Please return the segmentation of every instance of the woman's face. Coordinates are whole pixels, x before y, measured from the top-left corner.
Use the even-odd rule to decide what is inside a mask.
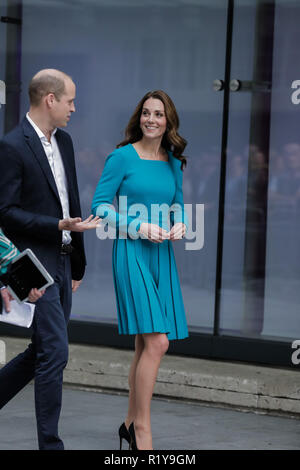
[[[155,139],[162,138],[166,130],[167,122],[164,105],[162,101],[158,99],[154,98],[150,98],[144,102],[140,119],[140,126],[144,136],[148,138]]]

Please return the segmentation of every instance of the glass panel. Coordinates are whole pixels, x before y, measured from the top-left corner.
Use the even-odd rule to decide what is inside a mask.
[[[220,301],[220,333],[239,333],[242,329],[244,302],[244,267],[245,245],[245,232],[247,197],[248,166],[251,119],[251,108],[252,94],[248,91],[230,92],[229,110],[228,137],[225,196],[224,227],[222,270],[222,285]],[[250,4],[246,1],[235,1],[233,25],[232,51],[231,78],[244,82],[252,79],[253,73],[255,34],[255,20],[256,10],[255,3]]]
[[[265,303],[265,310],[263,330],[262,334],[284,338],[299,338],[300,332],[299,310],[300,300],[300,245],[299,241],[300,225],[300,148],[299,125],[299,88],[300,84],[299,65],[299,47],[300,33],[299,29],[300,7],[299,2],[281,1],[276,4],[273,68],[272,112],[271,117],[269,182],[268,203],[267,249],[266,268]]]
[[[93,195],[107,156],[122,139],[123,132],[136,104],[149,89],[164,89],[173,98],[181,120],[180,132],[189,142],[186,150],[189,160],[184,175],[184,194],[186,203],[206,204],[205,236],[207,242],[202,250],[185,251],[184,242],[174,244],[188,320],[191,328],[212,329],[214,316],[216,248],[223,95],[212,90],[212,81],[223,78],[225,66],[227,3],[222,0],[150,1],[72,1],[50,2],[25,0],[23,6],[22,82],[26,85],[37,70],[47,67],[59,68],[72,76],[77,85],[76,113],[72,117],[68,130],[73,138],[76,154],[83,214],[88,216]],[[112,241],[99,241],[93,233],[85,235],[87,251],[88,267],[83,284],[74,297],[73,319],[116,322],[116,311],[111,262]],[[29,106],[25,89],[22,95],[22,110],[24,114]]]
[[[300,292],[299,243],[297,235],[299,231],[300,157],[300,146],[297,114],[298,110],[297,89],[300,85],[297,65],[299,32],[298,23],[300,10],[299,1],[260,1],[251,3],[235,1],[231,77],[241,80],[242,88],[237,92],[230,92],[230,104],[225,209],[220,325],[220,333],[270,339],[285,339],[299,337],[300,323],[298,319]]]

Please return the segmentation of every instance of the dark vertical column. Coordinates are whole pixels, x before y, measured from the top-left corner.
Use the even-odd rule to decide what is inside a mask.
[[[269,144],[271,113],[271,95],[273,50],[275,5],[273,1],[265,2],[257,0],[255,41],[254,54],[255,52],[252,86],[251,124],[250,133],[250,138],[247,191],[244,267],[244,304],[242,333],[248,335],[259,335],[263,329],[266,250],[266,238],[268,187]]]
[[[227,19],[226,52],[224,79],[224,90],[223,113],[221,156],[220,182],[219,199],[218,230],[217,250],[216,269],[215,298],[214,331],[214,335],[219,335],[220,313],[220,299],[222,275],[223,244],[224,226],[224,214],[225,194],[226,174],[227,152],[228,128],[229,103],[230,97],[230,91],[229,87],[231,68],[232,36],[233,30],[234,0],[228,0]]]
[[[22,0],[7,0],[7,16],[0,19],[7,24],[7,40],[6,63],[6,73],[5,77],[6,87],[6,101],[5,110],[4,133],[6,133],[16,126],[19,122],[20,116],[20,104],[21,82],[21,38],[22,28],[21,24],[22,20]]]

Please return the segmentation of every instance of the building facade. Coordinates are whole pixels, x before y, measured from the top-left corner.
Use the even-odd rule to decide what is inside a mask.
[[[76,111],[67,127],[74,141],[83,215],[88,217],[93,194],[107,156],[122,139],[126,125],[138,101],[148,90],[163,89],[172,97],[180,117],[180,133],[189,142],[186,148],[187,162],[183,180],[184,201],[192,207],[192,223],[188,250],[185,240],[174,245],[190,333],[189,339],[171,345],[171,352],[202,357],[295,367],[293,343],[300,338],[300,148],[299,116],[300,106],[299,38],[300,3],[296,0],[0,0],[0,79],[6,87],[6,103],[0,108],[0,137],[18,123],[28,109],[27,85],[34,74],[42,68],[58,68],[72,76],[77,86]],[[70,340],[130,348],[134,338],[117,336],[117,317],[111,263],[112,240],[99,240],[94,232],[85,234],[88,267],[83,284],[75,295],[70,327]],[[201,234],[197,229],[197,205],[204,204],[204,244],[200,243]],[[1,326],[0,334],[29,334],[24,331]]]

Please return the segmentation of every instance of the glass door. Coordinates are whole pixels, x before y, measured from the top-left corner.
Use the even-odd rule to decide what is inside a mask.
[[[250,2],[243,0],[236,0],[234,4],[231,66],[227,148],[226,179],[224,195],[224,216],[222,254],[221,261],[222,267],[219,291],[218,333],[228,335],[269,340],[288,341],[300,335],[299,309],[300,293],[299,233],[300,155],[299,131],[296,116],[298,101],[297,89],[299,85],[297,65],[299,30],[300,4],[294,1],[262,1]]]
[[[88,216],[93,195],[107,156],[122,139],[123,132],[137,102],[148,90],[163,89],[173,98],[180,117],[180,132],[188,141],[186,152],[188,164],[184,174],[184,203],[193,205],[190,238],[174,245],[191,338],[175,347],[177,352],[214,357],[238,359],[241,348],[245,351],[252,340],[246,360],[262,360],[256,352],[257,345],[274,343],[276,350],[300,336],[298,309],[300,301],[300,245],[298,241],[300,213],[300,144],[299,133],[300,77],[298,73],[298,56],[300,6],[297,0],[150,0],[142,3],[131,0],[85,0],[56,2],[0,0],[0,15],[18,19],[16,23],[0,23],[0,81],[9,75],[13,102],[0,109],[0,134],[28,111],[27,84],[38,69],[53,67],[63,70],[72,76],[77,86],[76,111],[68,127],[74,143],[83,215]],[[85,235],[88,268],[82,286],[74,298],[71,331],[76,331],[76,340],[112,345],[119,341],[114,331],[117,318],[111,264],[112,240],[99,241],[93,232]],[[196,204],[204,204],[204,246],[199,248],[201,233],[197,233]],[[232,354],[226,348],[232,338],[238,346]],[[21,99],[15,100],[22,81]],[[8,14],[8,6],[18,8]],[[11,36],[8,42],[8,26]]]
[[[148,90],[164,89],[173,99],[180,117],[180,132],[188,142],[186,149],[188,164],[184,174],[184,198],[186,204],[193,204],[193,239],[187,240],[191,248],[187,251],[185,242],[174,244],[190,331],[213,332],[214,322],[219,189],[223,112],[223,92],[216,93],[211,85],[216,78],[224,80],[227,25],[227,1],[221,0],[152,1],[142,2],[123,0],[113,2],[84,0],[80,1],[48,2],[36,0],[32,2],[23,1],[22,50],[22,82],[26,84],[37,70],[49,66],[61,69],[72,76],[77,86],[76,111],[68,128],[75,144],[82,206],[85,215],[89,214],[92,197],[106,157],[122,139],[123,132],[137,103]],[[84,282],[74,300],[72,319],[113,324],[117,319],[111,264],[112,240],[99,241],[94,234],[85,234],[88,267]],[[196,233],[195,204],[205,204],[205,240],[203,249],[195,249],[201,235]],[[22,92],[22,115],[26,112],[28,105],[27,92]]]

